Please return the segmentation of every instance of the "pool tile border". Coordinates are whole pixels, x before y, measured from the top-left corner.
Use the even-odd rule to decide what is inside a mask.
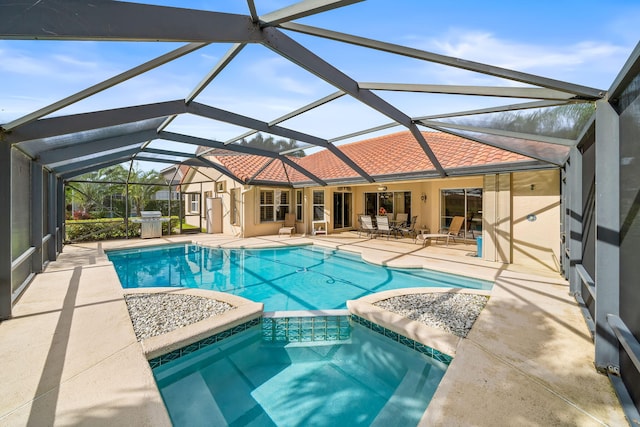
[[[222,341],[256,326],[261,326],[263,339],[267,338],[271,341],[309,342],[318,341],[339,341],[349,339],[343,332],[348,332],[350,337],[351,330],[350,326],[341,331],[336,331],[337,335],[324,333],[320,335],[314,333],[307,339],[302,338],[298,333],[294,339],[290,341],[288,333],[276,333],[276,319],[260,317],[222,331],[196,342],[149,360],[149,365],[153,369],[209,346]],[[342,317],[349,322],[353,322],[363,326],[389,339],[448,366],[453,361],[452,357],[433,348],[384,327],[376,323],[354,314],[343,316],[332,316],[337,322],[342,323],[338,317]],[[264,335],[266,329],[273,330],[273,334]],[[318,316],[326,322],[328,316]],[[280,318],[280,320],[287,322],[289,318]],[[300,319],[294,315],[293,319]]]
[[[149,360],[149,363],[152,369],[189,354],[208,346],[221,341],[246,330],[261,324],[261,318],[259,317],[249,321],[200,340],[196,342]]]
[[[454,358],[433,348],[397,333],[373,322],[354,314],[351,315],[351,320],[369,329],[411,349],[427,356],[448,366]]]

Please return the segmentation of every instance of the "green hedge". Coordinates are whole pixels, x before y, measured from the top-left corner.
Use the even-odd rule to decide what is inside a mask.
[[[126,238],[127,236],[125,224],[123,218],[105,218],[101,219],[77,220],[66,220],[66,242],[95,241]],[[134,222],[129,219],[128,237],[140,237],[141,229],[141,224]],[[172,227],[172,234],[179,224],[179,218],[173,215],[170,222]],[[169,228],[169,222],[162,222],[162,234],[167,236]]]

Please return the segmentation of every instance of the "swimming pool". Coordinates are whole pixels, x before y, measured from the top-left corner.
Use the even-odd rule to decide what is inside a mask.
[[[269,426],[324,426],[417,425],[446,370],[447,366],[354,322],[348,340],[337,342],[273,342],[264,339],[260,325],[154,368],[153,373],[174,426],[244,425]]]
[[[374,265],[362,261],[359,255],[315,246],[302,246],[266,249],[228,249],[212,248],[191,244],[181,244],[112,251],[107,252],[108,257],[113,263],[123,288],[164,287],[181,287],[205,289],[231,293],[265,304],[264,311],[297,310],[340,309],[346,308],[346,302],[375,292],[410,287],[455,287],[481,289],[491,289],[491,282],[421,269],[397,269]]]

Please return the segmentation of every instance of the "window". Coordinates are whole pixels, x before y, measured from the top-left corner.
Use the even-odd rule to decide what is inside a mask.
[[[313,192],[313,220],[316,221],[324,220],[324,190],[317,190]]]
[[[190,212],[193,213],[198,213],[200,212],[199,205],[200,196],[201,195],[192,193],[193,194],[189,194],[190,206]]]
[[[231,224],[238,225],[240,224],[240,188],[235,188],[230,190],[230,220]]]
[[[380,214],[382,209],[387,214],[406,213],[410,219],[411,215],[411,192],[387,192],[365,193],[365,213],[368,215],[376,215]]]
[[[290,192],[286,191],[276,190],[276,198],[277,202],[276,209],[276,221],[284,221],[285,215],[289,212],[290,196]]]
[[[289,191],[273,190],[260,190],[260,222],[265,222],[284,221],[285,215],[289,212],[290,196]]]
[[[464,237],[474,238],[482,232],[482,188],[469,188],[467,189],[445,189],[441,190],[441,228],[447,229],[454,216],[461,216],[465,218],[464,233]]]
[[[274,214],[275,210],[274,201],[274,191],[270,190],[264,190],[260,192],[260,222],[270,222],[274,220]]]
[[[296,220],[300,222],[304,221],[303,220],[303,191],[301,190],[296,190],[295,194],[296,202]]]

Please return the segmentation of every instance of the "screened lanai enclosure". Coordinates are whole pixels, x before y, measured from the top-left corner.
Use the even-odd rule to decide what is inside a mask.
[[[0,319],[11,318],[13,306],[32,278],[63,251],[66,220],[65,192],[78,186],[79,176],[118,165],[130,170],[134,164],[212,168],[244,185],[325,186],[328,180],[300,165],[300,154],[325,150],[356,174],[343,178],[344,185],[380,182],[338,147],[363,135],[381,135],[392,130],[409,130],[432,167],[417,176],[396,172],[393,179],[440,178],[463,175],[465,171],[445,169],[421,130],[444,132],[529,157],[529,169],[561,169],[562,179],[562,270],[593,334],[596,368],[611,379],[629,419],[640,420],[640,264],[640,68],[640,47],[636,48],[610,89],[599,89],[315,26],[313,18],[357,6],[355,0],[307,0],[273,11],[261,11],[255,1],[237,2],[223,11],[190,9],[111,1],[18,0],[0,3],[0,39],[28,49],[35,44],[68,44],[69,64],[92,59],[82,56],[81,46],[105,46],[103,56],[114,59],[125,46],[133,50],[126,67],[82,71],[95,74],[94,83],[62,96],[53,85],[41,93],[40,108],[20,113],[0,124],[0,199],[9,204],[0,219]],[[271,183],[258,175],[242,178],[206,156],[216,149],[259,156],[305,176],[307,181]],[[428,66],[491,78],[491,85],[435,84],[410,73],[385,75],[384,70],[397,60],[407,69]],[[265,99],[258,111],[248,108],[258,101],[246,97],[265,74],[286,86],[298,88],[297,107],[285,109],[277,93]],[[378,65],[377,73],[352,72],[342,64],[343,56],[357,55]],[[254,68],[257,54],[266,55],[258,74],[245,74],[243,95],[231,91],[230,77]],[[257,134],[288,141],[287,146],[251,143]],[[448,203],[473,203],[473,194],[450,194]],[[179,98],[165,96],[167,85],[185,89]],[[155,72],[170,69],[171,80],[160,79]],[[498,166],[486,170],[487,175],[510,172]],[[1,59],[26,67],[20,56]],[[454,96],[458,104],[441,101]],[[192,67],[187,59],[198,59]]]

